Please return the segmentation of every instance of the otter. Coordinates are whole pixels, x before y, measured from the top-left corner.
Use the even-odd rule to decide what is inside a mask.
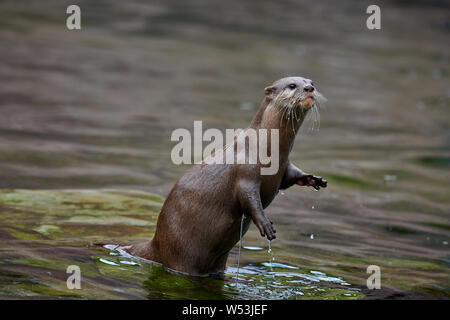
[[[260,170],[263,165],[259,161],[255,164],[216,164],[204,160],[190,168],[175,184],[165,201],[158,218],[155,234],[152,240],[131,245],[126,251],[130,254],[159,263],[170,269],[193,276],[206,275],[223,277],[227,259],[230,251],[240,239],[241,227],[244,235],[253,220],[261,235],[270,241],[276,238],[276,232],[271,221],[264,211],[269,205],[281,189],[286,189],[295,184],[302,186],[310,186],[318,190],[327,186],[327,181],[317,176],[303,172],[289,161],[289,154],[292,149],[296,135],[309,110],[316,108],[322,97],[315,89],[312,80],[301,77],[287,77],[274,82],[271,86],[264,88],[265,96],[258,111],[248,129],[279,129],[279,166],[276,174],[262,175]],[[226,152],[237,152],[236,145],[225,147]],[[218,152],[210,157],[223,157],[223,153]],[[249,152],[247,147],[244,152]]]

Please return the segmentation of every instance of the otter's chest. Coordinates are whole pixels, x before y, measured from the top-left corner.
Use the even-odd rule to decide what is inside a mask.
[[[284,176],[285,167],[284,166],[280,169],[278,174],[271,176],[262,176],[262,181],[260,189],[260,195],[263,208],[265,208],[270,205],[270,204],[278,193],[282,180]]]

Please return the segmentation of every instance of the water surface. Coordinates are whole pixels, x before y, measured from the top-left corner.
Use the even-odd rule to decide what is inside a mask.
[[[82,11],[82,31],[70,32],[65,28],[65,10],[70,1],[51,0],[40,2],[3,1],[0,5],[0,195],[0,293],[2,297],[103,298],[339,298],[449,298],[450,130],[449,126],[450,94],[449,74],[448,5],[430,6],[427,1],[385,1],[382,6],[382,30],[369,32],[365,25],[367,1],[348,2],[266,1],[229,2],[180,1],[78,1]],[[179,128],[193,129],[193,120],[202,120],[205,128],[243,128],[249,124],[263,96],[263,88],[276,79],[289,75],[309,76],[329,101],[321,111],[320,129],[310,120],[305,122],[291,154],[291,160],[305,171],[324,176],[330,185],[319,192],[296,186],[279,195],[266,211],[277,227],[277,239],[272,242],[272,254],[267,253],[267,244],[253,225],[243,240],[238,285],[233,279],[237,261],[237,248],[231,252],[227,272],[231,282],[186,279],[150,264],[128,264],[135,260],[118,256],[101,245],[126,243],[151,238],[160,204],[186,166],[175,166],[170,160],[172,130]],[[67,265],[81,265],[84,290],[68,290],[65,285]],[[366,287],[368,265],[379,265],[382,273],[382,290],[368,291]]]

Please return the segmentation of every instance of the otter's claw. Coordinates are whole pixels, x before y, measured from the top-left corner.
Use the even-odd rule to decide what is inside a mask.
[[[254,221],[256,225],[260,232],[261,236],[266,236],[268,240],[272,240],[276,238],[275,234],[276,232],[272,225],[272,221],[265,216],[261,216],[258,220],[259,221]]]
[[[296,183],[302,186],[312,186],[315,190],[320,190],[321,186],[323,188],[327,187],[327,180],[323,179],[322,178],[318,176],[314,176],[310,174],[306,174],[299,178],[300,179]]]

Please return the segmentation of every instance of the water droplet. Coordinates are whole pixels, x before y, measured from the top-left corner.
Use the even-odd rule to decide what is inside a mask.
[[[312,233],[310,236],[311,241],[312,240],[314,239],[314,235]]]
[[[282,191],[280,191],[280,194],[282,195],[286,194]]]
[[[316,208],[314,206],[310,207],[314,210]]]
[[[389,182],[396,181],[397,180],[397,176],[393,175],[384,175],[384,180],[385,182]]]

